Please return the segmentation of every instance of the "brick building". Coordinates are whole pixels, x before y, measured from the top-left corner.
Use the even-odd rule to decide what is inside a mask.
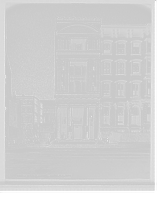
[[[150,122],[151,78],[151,28],[150,24],[140,26],[124,26],[102,25],[101,28],[101,132],[112,130],[116,130],[122,132],[130,132],[132,133],[137,132],[137,134],[140,132],[144,133],[150,131]]]
[[[148,141],[150,138],[150,122],[151,82],[151,42],[150,25],[138,26],[102,25],[100,21],[79,21],[59,20],[56,25],[56,31],[54,37],[54,79],[55,81],[54,90],[56,125],[56,138],[60,140],[65,140],[69,139],[76,140],[101,140],[103,139],[113,141],[116,137],[118,141]]]
[[[16,96],[17,102],[20,104],[21,108],[21,129],[25,131],[26,133],[26,137],[39,137],[39,124],[42,123],[43,123],[43,105],[38,98],[37,98],[33,96],[27,96],[24,95],[20,96]]]

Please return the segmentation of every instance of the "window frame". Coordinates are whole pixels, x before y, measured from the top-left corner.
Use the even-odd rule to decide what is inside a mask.
[[[141,49],[142,45],[141,47],[142,41],[140,40],[134,40],[132,41],[131,42],[131,55],[141,55],[141,51],[142,47]],[[133,49],[134,47],[132,46],[136,43],[139,44],[139,52],[137,53],[132,52],[135,51]]]
[[[144,58],[146,59],[146,75],[151,75],[151,57],[146,56],[148,57]],[[148,69],[148,67],[150,69],[150,73]],[[150,64],[150,67],[147,66]]]
[[[23,99],[21,101],[21,105],[26,105],[26,101],[27,100]],[[23,103],[24,101],[25,103]]]
[[[116,75],[126,75],[126,64],[127,60],[121,59],[120,59],[116,61]],[[122,74],[118,73],[119,70],[118,69],[119,67],[123,67],[118,65],[121,63],[125,65],[123,65],[124,69],[124,73]]]
[[[141,126],[141,109],[139,105],[132,105],[131,107],[131,111],[133,108],[137,108],[139,113],[138,115],[134,115],[132,111],[130,113],[130,122],[132,126]],[[134,116],[135,118],[135,122],[136,123],[132,123],[133,121],[132,120]],[[139,119],[138,122],[136,119]],[[137,124],[136,122],[137,121]]]
[[[21,116],[21,123],[26,123],[27,121],[27,117],[25,116]]]
[[[102,75],[111,75],[112,73],[112,64],[113,60],[109,59],[104,59],[106,60],[102,60]],[[108,63],[109,65],[110,63],[110,73],[105,73],[104,71],[109,71],[107,69],[105,70],[105,68],[106,68],[108,67],[104,65]]]
[[[112,81],[108,80],[104,80],[103,82],[102,80],[102,90],[103,96],[106,96],[111,97],[111,87],[112,89],[111,85]],[[107,94],[104,90],[104,85],[107,84],[108,84],[109,88],[109,92]]]
[[[33,100],[29,99],[31,100],[27,100],[27,105],[32,105],[33,104]],[[29,103],[30,102],[32,103]]]
[[[145,39],[146,43],[146,54],[149,55],[151,54],[151,38],[147,38]],[[149,47],[148,49],[148,43],[150,43],[150,52],[148,51]]]
[[[85,37],[76,37],[72,38],[69,38],[68,42],[69,42],[68,48],[69,46],[68,50],[69,48],[69,51],[75,51],[82,52],[87,50],[87,38]],[[77,44],[79,45],[80,44],[82,46],[82,50],[81,48],[80,50],[76,48],[76,44],[77,45],[75,41],[73,44],[73,39],[74,41],[77,40],[78,42],[78,39],[82,41],[82,42]],[[83,48],[84,46],[84,50]]]
[[[33,111],[33,107],[27,107],[27,111],[28,113],[32,113]],[[28,110],[31,109],[31,111]]]
[[[126,82],[128,81],[122,80],[118,80],[120,81],[116,81],[116,97],[119,98],[125,98],[126,96],[125,92],[126,90]],[[118,84],[122,84],[123,86],[123,91],[119,90],[118,89]],[[120,91],[120,94],[118,94],[118,91]]]
[[[103,125],[107,125],[110,126],[111,125],[111,108],[110,105],[102,105],[102,123]],[[109,114],[107,115],[104,114],[103,109],[108,109]],[[106,120],[106,117],[108,120],[107,119],[108,123],[105,123]],[[108,117],[108,118],[107,117]]]
[[[32,118],[31,116],[27,116],[27,123],[32,123]],[[31,120],[29,120],[30,118]]]
[[[131,81],[131,90],[132,94],[131,92],[131,98],[139,98],[141,95],[141,82],[143,81],[139,80],[133,80],[135,81]],[[133,94],[134,91],[133,90],[134,83],[136,86],[137,84],[138,90],[136,93],[136,89],[135,91],[135,94]],[[136,96],[136,94],[137,92],[138,94]]]
[[[125,106],[123,105],[117,105],[117,125],[120,126],[124,126],[125,124]],[[118,109],[121,108],[123,112],[123,114],[121,115],[118,114]],[[121,120],[120,119],[119,121],[119,117],[120,117],[124,118]],[[122,121],[122,123],[120,122],[121,121]]]
[[[136,59],[130,61],[131,65],[131,75],[141,75],[141,66],[142,60]],[[135,70],[134,69],[134,65],[132,64],[136,63],[140,65],[138,66],[139,68],[139,72],[134,72]]]
[[[111,40],[103,40],[103,54],[108,55],[112,55],[112,45],[113,41]],[[108,44],[110,44],[110,50],[106,50],[105,47],[105,43]]]
[[[126,55],[127,53],[126,47],[127,45],[126,46],[127,41],[125,40],[120,40],[116,41],[116,55]],[[118,45],[120,44],[124,44],[124,53],[119,53],[118,50]]]
[[[21,113],[26,113],[27,110],[26,107],[21,107]],[[23,110],[24,110],[24,111],[23,112]]]

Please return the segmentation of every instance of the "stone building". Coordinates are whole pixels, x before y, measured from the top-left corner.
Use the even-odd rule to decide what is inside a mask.
[[[22,143],[22,132],[20,128],[20,106],[16,101],[16,99],[14,95],[11,95],[11,71],[8,60],[6,53],[5,55],[5,141],[6,145],[8,144],[19,143],[17,142]]]
[[[56,103],[57,131],[57,138],[60,139],[65,138],[81,140],[92,140],[100,138],[99,125],[99,117],[100,95],[100,79],[101,51],[100,22],[98,21],[83,22],[76,24],[69,22],[58,21],[56,27],[55,40],[54,38],[55,53],[54,57],[55,61],[55,89],[54,94],[57,104]]]
[[[140,132],[150,132],[150,123],[151,83],[151,28],[150,24],[141,26],[134,25],[126,26],[102,25],[101,28],[101,132],[106,131],[112,130],[116,130],[122,132]]]
[[[52,100],[41,100],[41,101],[43,104],[43,124],[51,125],[50,126],[50,128],[54,129],[55,121],[55,102]]]
[[[33,96],[27,96],[23,95],[21,96],[16,96],[17,102],[20,103],[21,109],[21,129],[25,131],[26,133],[26,137],[39,137],[39,126],[40,122],[42,125],[43,121],[43,105],[38,98],[37,98]]]
[[[56,138],[60,140],[65,140],[69,139],[76,140],[112,140],[116,137],[120,141],[142,141],[142,138],[150,139],[150,123],[151,81],[151,42],[150,25],[133,26],[113,25],[102,25],[100,21],[79,21],[59,20],[56,24],[56,30],[54,36],[54,102],[56,121]]]

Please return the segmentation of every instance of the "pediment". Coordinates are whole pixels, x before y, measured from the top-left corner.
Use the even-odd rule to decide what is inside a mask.
[[[92,33],[99,32],[99,30],[95,27],[91,25],[79,24],[74,24],[72,25],[68,25],[61,28],[58,32],[61,33]]]

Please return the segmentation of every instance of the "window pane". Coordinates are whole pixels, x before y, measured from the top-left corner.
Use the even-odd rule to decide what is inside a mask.
[[[75,66],[75,75],[81,75],[81,67],[77,66]]]
[[[70,83],[69,88],[71,93],[75,92],[74,91],[74,86],[73,81],[70,81]]]
[[[81,91],[81,86],[80,81],[75,81],[75,93],[80,93]]]

